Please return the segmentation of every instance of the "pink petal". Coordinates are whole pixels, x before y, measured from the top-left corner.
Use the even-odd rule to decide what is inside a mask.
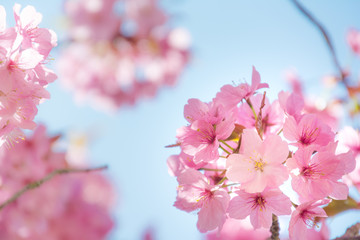
[[[266,209],[267,208],[260,210],[258,207],[256,210],[252,211],[252,212],[250,215],[250,219],[251,223],[255,229],[262,227],[266,228],[270,228],[270,227],[272,223],[272,213]]]
[[[279,190],[277,189],[271,189],[271,190],[263,194],[266,200],[266,207],[272,210],[272,212],[276,215],[290,215],[291,213],[291,207],[292,205],[290,199]]]
[[[36,50],[30,48],[21,52],[17,61],[17,65],[20,66],[18,67],[24,70],[36,68],[35,67],[43,60],[43,56],[39,54]]]
[[[280,136],[273,134],[268,136],[267,136],[263,144],[264,148],[263,153],[264,158],[263,160],[268,163],[273,164],[282,164],[287,158],[289,154],[288,144],[284,141],[282,140]]]
[[[248,156],[252,156],[254,153],[254,151],[259,152],[261,151],[261,148],[262,142],[256,130],[252,129],[244,129],[243,132],[242,137],[241,150],[244,155]]]
[[[33,6],[27,6],[21,11],[20,16],[21,26],[24,28],[28,28],[32,29],[37,27],[38,26],[42,19],[42,15],[38,12],[36,10]]]
[[[343,200],[347,199],[349,193],[349,189],[348,187],[345,183],[339,182],[332,182],[333,192],[330,193],[329,196],[334,199],[337,200]]]
[[[216,125],[216,133],[217,139],[224,140],[230,136],[233,131],[235,127],[234,122],[231,118],[229,118],[225,120],[220,122],[220,123]]]
[[[190,185],[194,185],[205,188],[209,188],[207,187],[209,186],[204,175],[198,171],[194,169],[189,169],[191,168],[184,170],[178,177],[177,179],[179,183],[179,185],[189,184]]]
[[[285,166],[280,164],[281,165],[265,165],[264,170],[262,175],[263,177],[264,182],[266,182],[266,185],[270,187],[277,187],[279,186],[286,181],[289,177],[289,173],[286,167]]]
[[[253,178],[249,181],[242,183],[241,188],[245,190],[246,192],[253,193],[262,192],[268,184],[266,177],[266,176],[259,171],[255,171],[254,175],[253,173]]]
[[[284,137],[290,141],[297,141],[298,135],[298,126],[296,121],[293,117],[289,116],[285,121],[284,125],[283,130]]]
[[[257,86],[260,82],[261,80],[259,72],[258,72],[254,66],[253,65],[252,74],[252,84],[250,85],[255,86]]]
[[[226,219],[226,217],[225,212],[228,206],[229,200],[229,196],[225,190],[221,189],[221,190],[215,192],[213,198],[206,204],[204,206],[199,212],[198,215],[198,219],[197,226],[199,230],[199,231],[203,233],[214,229],[218,227],[220,230]]]
[[[207,104],[203,102],[198,99],[189,99],[187,104],[184,107],[184,116],[187,121],[191,123],[192,122],[196,120],[201,120],[206,114],[209,110],[209,108]]]
[[[252,205],[248,198],[252,196],[251,194],[246,193],[243,191],[241,191],[243,194],[243,196],[237,196],[232,199],[231,198],[227,212],[228,212],[230,217],[233,218],[239,219],[243,219],[250,215],[251,211],[252,211],[251,207]],[[240,192],[240,191],[237,191],[238,195]]]
[[[240,154],[231,154],[227,159],[227,170],[226,175],[228,179],[234,182],[238,182],[241,183],[246,182],[254,178],[255,171],[254,166],[252,162],[246,159],[246,157]]]

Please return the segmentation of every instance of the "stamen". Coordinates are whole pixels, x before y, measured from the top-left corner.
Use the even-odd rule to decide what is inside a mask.
[[[259,171],[263,172],[264,166],[267,164],[264,162],[263,161],[261,158],[257,161],[254,161],[254,166],[256,170],[261,170]]]
[[[265,209],[266,200],[259,194],[255,197],[254,198],[253,204],[252,208],[254,209],[258,207],[259,207],[259,210],[262,211]]]

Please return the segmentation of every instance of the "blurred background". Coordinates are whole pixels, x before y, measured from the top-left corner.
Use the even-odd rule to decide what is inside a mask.
[[[72,93],[66,91],[58,80],[47,88],[51,94],[51,99],[40,105],[38,114],[35,121],[45,123],[52,133],[81,133],[89,136],[89,164],[93,166],[108,164],[110,168],[106,173],[112,181],[117,192],[117,203],[112,214],[117,224],[107,239],[116,240],[141,239],[148,229],[152,229],[155,239],[203,239],[196,227],[197,215],[183,212],[172,206],[176,196],[176,179],[168,174],[166,162],[168,156],[179,153],[179,149],[169,149],[164,146],[175,143],[176,129],[186,124],[183,114],[183,108],[189,98],[197,98],[203,101],[210,101],[224,84],[237,83],[251,80],[252,65],[260,72],[262,81],[270,84],[267,94],[272,99],[276,98],[279,91],[291,89],[285,78],[285,73],[289,70],[295,70],[303,81],[306,93],[329,98],[329,92],[322,86],[322,80],[325,75],[337,74],[324,40],[319,32],[294,6],[291,1],[234,1],[220,1],[160,0],[161,7],[171,16],[169,26],[186,28],[191,36],[191,60],[175,86],[162,88],[154,99],[142,99],[134,106],[124,107],[114,113],[105,113],[94,109],[88,105],[76,105]],[[351,28],[360,29],[360,2],[355,0],[344,1],[306,0],[301,1],[326,28],[332,39],[341,64],[358,70],[359,65],[354,59],[345,39],[347,31]],[[35,0],[16,0],[23,6],[32,5],[44,16],[40,26],[53,29],[59,35],[59,45],[51,54],[54,60],[50,61],[50,66],[61,78],[61,73],[56,70],[57,57],[64,47],[66,26],[62,0],[43,1]],[[335,237],[344,233],[347,227],[360,218],[360,212],[346,212],[330,222],[331,236]],[[12,8],[13,1],[2,1],[7,11],[9,25],[13,26]]]

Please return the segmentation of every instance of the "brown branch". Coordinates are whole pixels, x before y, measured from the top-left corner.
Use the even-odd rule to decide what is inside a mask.
[[[55,170],[43,178],[37,181],[31,183],[27,185],[23,188],[17,192],[11,197],[3,203],[0,206],[0,211],[5,207],[11,203],[15,201],[22,195],[26,192],[41,186],[44,183],[52,179],[54,176],[63,174],[74,173],[81,173],[79,172],[85,173],[94,171],[98,171],[107,169],[109,167],[106,165],[98,167],[94,168],[76,169],[61,169]]]
[[[359,240],[360,238],[359,232],[360,230],[360,222],[358,223],[357,223],[347,229],[344,235],[340,237],[335,239],[336,240],[355,240],[355,239]]]
[[[270,240],[280,240],[279,235],[280,229],[279,225],[278,218],[274,213],[272,216],[272,224],[270,228],[271,236]]]
[[[291,0],[301,13],[307,17],[319,30],[322,34],[326,42],[331,54],[333,62],[339,73],[341,81],[343,81],[345,84],[345,75],[340,65],[336,54],[331,40],[328,33],[327,32],[324,27],[320,24],[318,20],[315,19],[313,15],[296,0]]]

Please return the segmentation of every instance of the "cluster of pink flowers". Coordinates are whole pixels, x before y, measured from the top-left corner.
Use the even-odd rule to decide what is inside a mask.
[[[272,224],[272,215],[291,215],[289,226],[289,239],[308,239],[314,232],[313,226],[318,225],[317,219],[328,217],[322,207],[332,200],[347,199],[349,188],[342,180],[343,176],[353,171],[355,167],[355,160],[351,145],[349,151],[338,152],[334,133],[331,128],[316,112],[310,113],[303,110],[305,105],[303,97],[295,92],[279,92],[277,100],[272,102],[266,97],[266,93],[257,93],[258,89],[268,88],[267,84],[261,82],[259,73],[253,67],[252,84],[242,83],[237,86],[225,85],[211,102],[206,103],[196,99],[190,99],[184,108],[184,116],[189,124],[177,130],[177,144],[181,149],[181,154],[168,157],[169,172],[176,177],[178,182],[177,196],[174,206],[187,212],[198,211],[197,227],[201,233],[216,229],[221,230],[227,219],[244,219],[248,217],[254,229],[263,228],[269,229]],[[290,177],[292,190],[282,186]],[[298,197],[291,201],[288,195],[294,190]]]
[[[0,211],[0,239],[11,240],[40,239],[38,240],[78,239],[100,240],[105,238],[114,225],[110,215],[110,210],[114,202],[114,191],[108,180],[102,175],[95,173],[75,173],[55,177],[41,186],[26,193],[15,201]],[[4,202],[14,194],[28,184],[43,178],[54,170],[68,168],[75,168],[65,159],[66,153],[62,151],[55,151],[59,136],[49,137],[44,126],[40,125],[35,131],[33,135],[10,149],[4,148],[0,149],[0,181],[1,185],[0,202]]]
[[[96,0],[65,1],[65,11],[70,21],[70,41],[59,60],[59,70],[63,84],[75,93],[76,99],[80,101],[88,101],[96,107],[108,110],[115,110],[124,105],[132,105],[140,98],[154,96],[159,88],[164,85],[173,85],[189,60],[189,50],[190,40],[187,31],[181,28],[169,29],[166,24],[168,17],[158,5],[157,0],[112,0],[106,1]]]
[[[52,48],[56,46],[56,34],[51,30],[44,28],[39,28],[38,26],[42,19],[42,15],[36,11],[34,7],[28,6],[22,9],[19,4],[15,4],[13,9],[16,25],[10,28],[6,27],[6,12],[3,6],[0,5],[0,145],[7,144],[11,144],[24,137],[22,129],[34,129],[36,126],[34,118],[37,113],[37,105],[44,99],[51,97],[45,87],[56,79],[56,75],[52,71],[45,67],[45,64],[48,60],[49,54]]]

